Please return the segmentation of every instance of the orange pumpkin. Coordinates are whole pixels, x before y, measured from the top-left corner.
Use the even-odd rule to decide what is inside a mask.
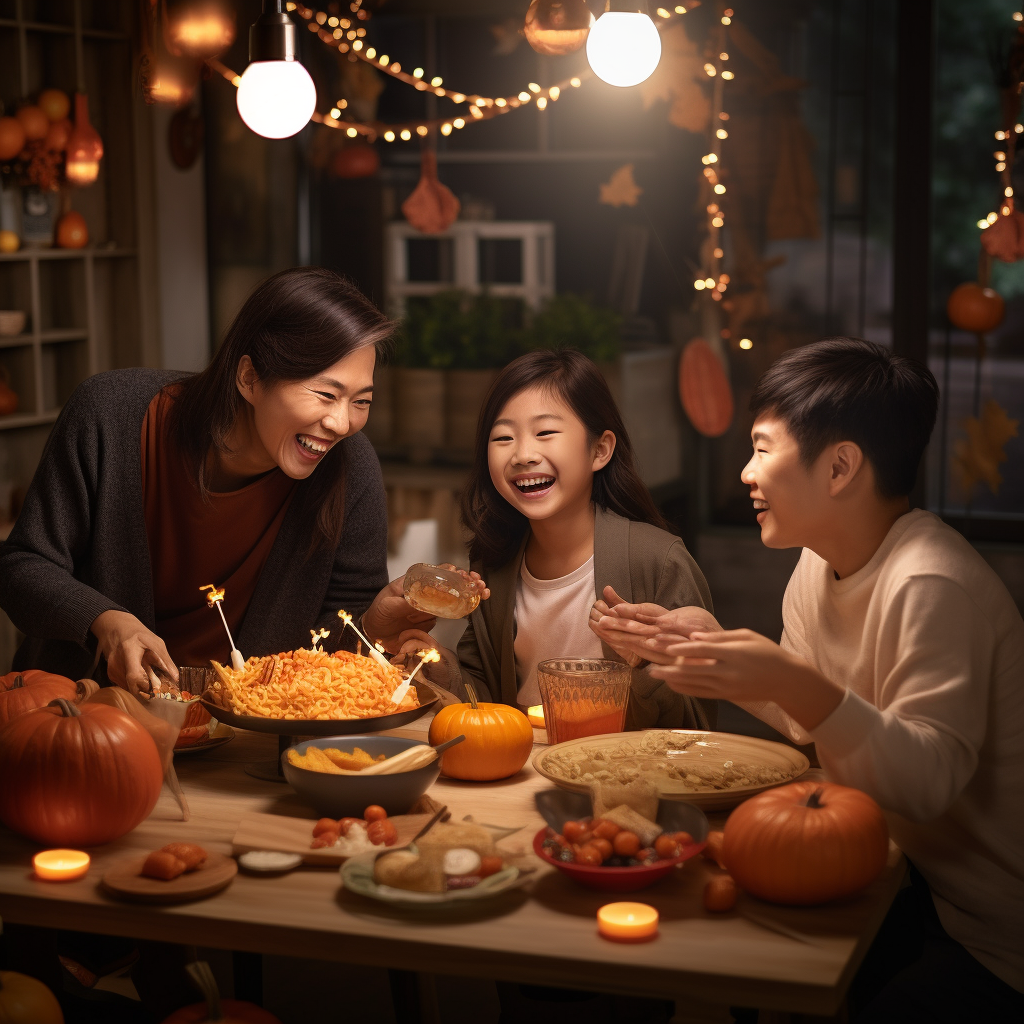
[[[60,698],[51,705],[24,713],[0,727],[0,778],[18,782],[0,787],[0,822],[27,837],[52,846],[85,847],[106,843],[125,835],[149,815],[159,796],[164,771],[154,741],[144,727],[125,713],[105,705],[87,703],[77,706]]]
[[[947,314],[951,323],[960,329],[974,333],[981,334],[991,331],[1001,323],[1005,314],[1005,304],[1003,298],[994,290],[974,282],[965,282],[953,290],[947,302]]]
[[[4,161],[14,159],[25,146],[26,138],[24,129],[19,121],[14,116],[0,117],[0,160]]]
[[[750,798],[733,811],[725,825],[721,860],[740,888],[766,901],[789,905],[814,905],[855,894],[879,876],[888,857],[888,827],[880,807],[870,796],[858,790],[826,782],[799,782],[767,791]]]
[[[42,707],[59,698],[77,701],[85,697],[87,688],[98,689],[97,684],[90,680],[76,682],[66,677],[37,670],[30,670],[23,673],[12,673],[0,679],[0,726],[26,712]]]
[[[83,216],[76,211],[69,211],[60,217],[56,226],[56,247],[73,249],[82,248],[88,244],[89,236],[87,225]]]
[[[510,705],[478,702],[472,687],[467,685],[470,701],[465,704],[454,704],[441,709],[432,720],[429,730],[429,742],[435,746],[461,734],[465,736],[465,740],[441,754],[441,770],[447,777],[475,781],[489,781],[508,777],[520,771],[530,756],[533,745],[533,729],[526,715]]]
[[[27,105],[22,107],[16,112],[15,116],[23,128],[26,138],[30,141],[44,139],[49,129],[50,120],[39,106]]]
[[[251,1003],[234,1000],[221,1000],[212,970],[206,962],[197,962],[188,965],[186,969],[204,997],[204,1002],[190,1005],[176,1011],[164,1020],[163,1024],[203,1024],[210,1021],[219,1024],[282,1024],[277,1017],[265,1010]]]
[[[64,1018],[58,1001],[46,985],[34,978],[23,974],[7,971],[0,971],[0,1020],[5,1024],[64,1024]]]
[[[49,88],[42,91],[38,98],[38,105],[50,122],[57,122],[68,117],[70,110],[70,100],[66,92],[55,88]]]
[[[734,411],[734,402],[731,387],[721,358],[703,338],[695,338],[689,342],[684,350],[680,364],[679,383],[681,401],[689,419],[698,432],[709,437],[716,437],[725,433],[731,424]]]

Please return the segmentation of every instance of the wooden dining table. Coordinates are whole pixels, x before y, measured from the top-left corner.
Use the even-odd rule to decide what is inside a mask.
[[[110,865],[173,841],[195,841],[211,851],[229,854],[240,818],[254,812],[317,818],[287,784],[257,780],[244,771],[247,763],[273,758],[278,750],[275,736],[237,730],[233,739],[218,749],[176,757],[175,764],[192,813],[186,823],[166,787],[150,817],[123,839],[93,850],[89,875],[78,881],[53,883],[36,879],[30,860],[40,847],[0,827],[0,917],[6,922],[291,957],[675,1000],[675,1024],[729,1021],[728,1006],[755,1007],[780,1013],[835,1014],[904,877],[904,860],[893,845],[884,873],[859,896],[820,908],[788,908],[770,905],[742,894],[734,912],[712,914],[702,907],[704,883],[721,869],[698,856],[642,892],[622,895],[587,890],[529,853],[537,867],[524,886],[487,901],[435,908],[403,909],[346,891],[335,868],[303,867],[279,878],[238,874],[226,889],[200,901],[168,906],[124,902],[106,893],[99,881]],[[449,807],[454,817],[523,827],[502,845],[529,851],[533,835],[544,825],[534,805],[534,793],[551,785],[528,764],[517,776],[488,784],[439,779],[428,794]],[[622,944],[600,938],[595,922],[599,907],[621,899],[642,901],[659,910],[658,937],[646,943]],[[426,718],[392,734],[425,739]],[[709,812],[712,827],[722,827],[726,812]]]

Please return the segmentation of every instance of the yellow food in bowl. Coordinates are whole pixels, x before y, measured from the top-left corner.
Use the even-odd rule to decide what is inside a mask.
[[[321,748],[310,745],[303,754],[292,748],[287,751],[288,761],[294,766],[308,770],[340,775],[342,771],[360,771],[369,766],[386,760],[386,755],[382,754],[375,758],[357,746],[350,752],[343,751],[338,748]]]

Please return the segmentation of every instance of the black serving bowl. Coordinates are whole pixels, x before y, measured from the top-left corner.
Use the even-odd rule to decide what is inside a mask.
[[[440,758],[430,764],[410,771],[378,775],[337,775],[296,767],[289,762],[286,749],[281,756],[281,767],[286,780],[320,815],[334,818],[363,816],[364,809],[371,804],[381,805],[391,815],[405,814],[437,779],[440,771]],[[311,739],[289,747],[302,755],[308,747],[335,748],[350,752],[357,746],[376,758],[382,753],[390,757],[408,748],[425,745],[422,741],[385,736],[345,735]]]

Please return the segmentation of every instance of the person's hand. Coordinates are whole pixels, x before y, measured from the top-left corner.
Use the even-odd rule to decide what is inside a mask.
[[[399,650],[391,659],[391,663],[411,671],[419,661],[419,653],[429,648],[437,650],[441,657],[440,662],[426,662],[417,674],[417,678],[424,677],[426,681],[450,692],[462,676],[457,656],[452,651],[439,645],[435,639],[421,630],[411,629],[403,632],[399,638]]]
[[[108,676],[113,683],[127,689],[136,697],[141,692],[148,692],[151,687],[149,670],[157,670],[177,684],[178,671],[162,639],[145,627],[141,621],[129,613],[111,609],[102,613],[92,623],[90,630],[97,638],[99,649],[106,661]]]
[[[371,642],[379,640],[389,653],[396,653],[401,643],[400,636],[404,631],[417,629],[427,633],[433,627],[437,619],[428,613],[417,610],[404,599],[404,576],[393,581],[379,593],[363,617],[361,627]],[[447,563],[440,567],[457,572],[476,586],[482,600],[489,598],[490,592],[485,583],[478,573],[460,569]]]
[[[808,731],[820,724],[840,704],[845,691],[801,658],[786,651],[769,639],[749,629],[713,632],[692,632],[688,640],[663,635],[647,639],[644,644],[654,665],[648,669],[652,677],[662,679],[674,690],[699,698],[725,699],[735,702],[774,702]]]
[[[720,631],[721,626],[710,612],[699,606],[688,606],[670,610],[653,603],[626,603],[610,586],[604,588],[604,600],[596,601],[590,613],[590,626],[599,637],[634,666],[642,660],[655,661],[645,643],[647,639],[662,635],[673,636],[677,642],[687,638],[695,631]]]

